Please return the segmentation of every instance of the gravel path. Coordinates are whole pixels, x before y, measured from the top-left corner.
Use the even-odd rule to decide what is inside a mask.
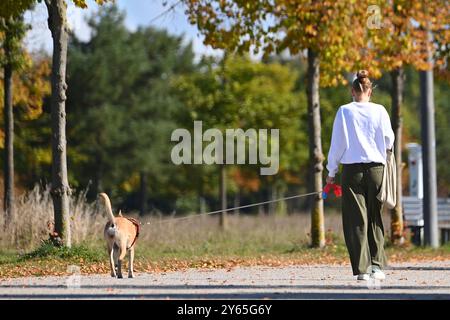
[[[114,279],[107,275],[85,275],[71,278],[68,283],[68,277],[34,277],[0,280],[0,299],[111,299],[251,299],[430,299],[450,299],[450,260],[447,261],[392,264],[386,271],[387,279],[380,282],[358,282],[352,277],[349,265],[340,266],[316,265],[280,267],[240,267],[229,270],[223,269],[206,270],[192,269],[183,271],[152,274],[138,273],[134,279]]]

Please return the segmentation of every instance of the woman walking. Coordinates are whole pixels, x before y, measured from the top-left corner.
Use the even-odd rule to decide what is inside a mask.
[[[386,258],[384,250],[384,231],[381,214],[382,204],[377,198],[382,182],[387,150],[393,148],[394,136],[389,116],[384,106],[370,102],[372,91],[372,83],[369,78],[367,71],[363,70],[358,72],[356,77],[352,84],[352,90],[353,102],[342,106],[338,110],[334,122],[330,150],[329,149],[327,168],[328,172],[327,183],[334,183],[334,177],[338,170],[339,163],[343,164],[342,179],[342,216],[345,241],[350,257],[352,269],[358,280],[367,280],[371,277],[382,280],[386,278],[382,270],[386,262]]]

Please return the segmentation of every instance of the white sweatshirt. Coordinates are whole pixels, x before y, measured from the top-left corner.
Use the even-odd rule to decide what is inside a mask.
[[[339,163],[345,164],[358,163],[367,163],[374,162],[386,164],[386,149],[393,148],[394,136],[389,116],[384,106],[370,102],[353,102],[342,106],[338,110],[334,122],[330,150],[329,149],[327,169],[329,172],[328,176],[334,177],[338,170]]]

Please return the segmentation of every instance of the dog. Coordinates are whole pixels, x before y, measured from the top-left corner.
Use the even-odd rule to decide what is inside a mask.
[[[131,218],[127,218],[122,216],[121,212],[119,212],[119,216],[115,217],[112,211],[110,200],[106,193],[100,193],[99,196],[103,201],[105,206],[108,219],[104,229],[104,236],[107,243],[107,248],[110,262],[111,274],[112,277],[123,278],[122,271],[122,262],[128,252],[128,277],[133,279],[134,275],[133,267],[134,257],[134,250],[139,232],[139,222]]]

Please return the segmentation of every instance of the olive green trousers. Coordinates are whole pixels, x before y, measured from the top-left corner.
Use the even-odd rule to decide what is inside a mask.
[[[349,254],[354,275],[371,272],[371,266],[374,265],[383,268],[386,263],[386,258],[384,248],[384,231],[381,213],[382,209],[382,204],[376,197],[382,184],[384,165],[379,163],[357,163],[353,164],[344,164],[342,176],[342,216],[345,241]]]

